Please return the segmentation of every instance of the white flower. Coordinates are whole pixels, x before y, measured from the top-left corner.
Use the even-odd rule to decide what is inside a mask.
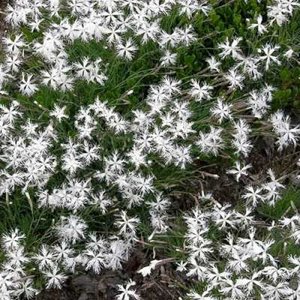
[[[283,5],[282,1],[276,1],[274,4],[274,5],[267,6],[268,10],[268,18],[272,19],[270,21],[271,26],[276,20],[276,24],[277,22],[278,26],[281,26],[288,21],[289,16],[289,12]],[[294,3],[293,0],[292,2]]]
[[[221,62],[217,61],[215,57],[213,56],[212,56],[208,58],[207,57],[206,61],[209,65],[210,72],[211,71],[213,71],[220,72],[220,68],[219,67],[221,66]]]
[[[277,56],[274,55],[274,52],[281,48],[277,45],[273,46],[271,44],[267,44],[261,49],[259,49],[259,52],[263,51],[263,55],[260,56],[260,60],[263,61],[265,61],[265,69],[266,71],[269,70],[270,64],[273,62],[279,65],[282,63],[278,60]]]
[[[250,164],[244,166],[243,167],[239,161],[236,161],[235,164],[235,169],[231,169],[227,171],[228,174],[232,174],[236,176],[236,180],[238,183],[241,177],[242,176],[248,176],[247,170],[252,167]]]
[[[230,84],[228,89],[235,90],[238,88],[241,90],[242,89],[244,85],[243,82],[245,78],[242,74],[238,73],[235,69],[231,69],[226,73],[225,73],[224,77],[228,82]]]
[[[267,298],[276,300],[280,300],[286,298],[291,295],[293,291],[292,290],[288,285],[288,282],[280,282],[276,284],[278,285],[273,285],[267,284],[269,285],[264,285],[265,294]]]
[[[191,18],[193,13],[197,11],[198,7],[197,2],[193,0],[179,0],[180,9],[179,13],[181,14],[185,14],[188,18]]]
[[[116,223],[119,229],[119,234],[121,234],[127,236],[135,236],[136,232],[136,228],[138,223],[140,222],[139,218],[135,217],[131,218],[128,217],[126,211],[121,211],[121,212],[118,216]]]
[[[99,274],[102,269],[104,266],[105,265],[104,254],[101,250],[87,250],[82,254],[87,257],[86,270],[92,270],[95,274]]]
[[[181,261],[177,263],[177,266],[176,271],[181,272],[185,272],[187,271],[187,267],[185,266],[187,266],[187,262]]]
[[[146,162],[146,155],[141,148],[135,145],[134,145],[130,152],[127,155],[129,159],[130,162],[133,163],[137,170],[140,166],[148,164]]]
[[[218,98],[217,102],[211,109],[212,114],[218,118],[218,122],[221,123],[222,123],[223,119],[231,119],[231,111],[232,105],[230,104],[226,104],[222,99]]]
[[[227,36],[225,43],[219,43],[218,46],[219,49],[224,50],[218,55],[223,59],[229,56],[230,56],[235,59],[239,59],[241,56],[241,50],[238,45],[242,39],[243,38],[236,38],[230,43],[228,38]]]
[[[252,186],[248,186],[246,187],[246,191],[242,196],[242,198],[247,200],[247,204],[249,204],[250,203],[252,207],[256,207],[259,202],[259,201],[263,201],[262,190],[261,188],[255,188]]]
[[[178,27],[175,29],[178,36],[178,41],[179,43],[183,43],[185,46],[189,46],[192,42],[196,41],[196,35],[194,30],[192,26],[190,25],[189,25],[182,29]]]
[[[210,132],[206,133],[200,132],[200,136],[198,141],[196,143],[199,147],[202,152],[209,154],[217,155],[219,151],[223,146],[223,140],[221,136],[222,130],[223,132],[222,128],[217,128],[210,126]]]
[[[132,60],[133,59],[133,55],[137,50],[137,49],[132,40],[133,39],[129,39],[127,40],[126,40],[125,44],[121,43],[121,42],[117,44],[117,52],[118,56],[119,56],[128,60]]]
[[[211,99],[211,92],[213,89],[213,87],[204,82],[203,84],[199,84],[201,83],[194,79],[192,79],[191,82],[191,87],[190,92],[189,92],[192,97],[196,99],[195,100],[200,102],[203,100],[207,100]]]
[[[17,73],[19,71],[22,61],[21,56],[20,58],[19,54],[13,54],[13,55],[6,57],[6,65],[9,70],[11,70],[12,73]]]
[[[158,264],[163,260],[152,260],[149,265],[137,271],[137,273],[142,274],[143,277],[145,277],[151,274],[152,270],[154,270],[156,268],[157,264]]]
[[[285,56],[287,59],[291,59],[294,54],[294,50],[292,49],[287,50],[284,54],[284,58]]]
[[[278,149],[281,150],[291,144],[295,146],[297,145],[297,141],[299,140],[300,136],[300,126],[298,125],[294,127],[291,126],[290,121],[290,117],[288,116],[284,116],[284,114],[282,111],[278,111],[272,115],[271,118],[272,125],[275,132],[278,136],[277,145],[278,143]]]
[[[258,15],[257,19],[257,23],[254,23],[249,26],[250,29],[255,29],[256,27],[259,34],[263,34],[263,33],[267,32],[267,30],[266,25],[265,27],[262,23],[262,16],[260,15]]]
[[[40,270],[44,270],[48,268],[54,268],[55,266],[55,260],[54,253],[49,248],[47,245],[43,244],[40,249],[38,254],[33,257],[36,261],[38,266]]]
[[[189,271],[186,275],[189,277],[198,277],[196,278],[200,281],[203,281],[206,277],[209,269],[200,262],[198,262],[196,258],[192,256],[192,257],[189,258],[189,268],[188,266]]]
[[[175,65],[177,57],[177,54],[176,53],[172,53],[170,50],[166,50],[164,53],[164,55],[160,58],[161,64],[162,66],[166,67],[170,66]]]
[[[11,250],[16,249],[20,246],[20,242],[24,240],[25,236],[24,234],[20,233],[19,229],[14,229],[14,230],[7,234],[4,234],[2,238],[2,243],[6,250]]]
[[[156,37],[160,31],[160,27],[157,21],[154,21],[150,23],[143,21],[143,23],[139,27],[136,33],[138,36],[142,36],[142,43],[145,43],[149,41],[150,40],[155,40],[156,38]]]
[[[10,266],[16,268],[14,269],[22,268],[20,269],[24,268],[24,265],[30,261],[28,257],[26,257],[25,250],[23,246],[19,246],[18,248],[10,250],[7,254],[8,259],[9,263]]]
[[[38,292],[38,290],[34,288],[32,279],[28,278],[29,279],[21,280],[21,281],[18,286],[18,287],[15,291],[15,295],[18,297],[25,296],[27,300],[28,299],[33,299],[36,295]]]
[[[68,115],[65,114],[66,106],[61,107],[56,104],[55,103],[54,109],[50,112],[50,116],[54,117],[59,121],[57,122],[61,122],[63,118],[68,118]]]
[[[222,294],[226,295],[224,296],[229,296],[229,299],[244,299],[244,297],[245,295],[243,290],[242,289],[237,283],[230,279],[224,281],[224,287],[220,290]]]
[[[48,289],[54,288],[55,289],[61,289],[62,287],[62,285],[67,278],[67,276],[60,272],[60,271],[57,266],[54,266],[53,268],[48,271],[44,272],[44,276],[47,278],[47,282],[46,287]]]
[[[78,216],[72,215],[68,217],[61,217],[61,219],[60,224],[56,226],[56,230],[58,235],[62,240],[73,243],[73,244],[79,240],[84,238],[85,236],[85,231],[87,228],[87,224],[81,219]]]
[[[186,295],[193,300],[214,300],[218,299],[210,295],[211,292],[209,288],[208,290],[207,290],[200,294],[194,291],[191,292]]]
[[[24,73],[22,73],[22,78],[19,87],[19,89],[23,95],[30,96],[32,96],[38,89],[37,85],[33,83],[32,79],[33,75],[28,73],[26,78]]]
[[[7,51],[11,53],[12,54],[18,54],[20,53],[22,48],[26,45],[21,34],[17,35],[16,35],[14,39],[7,38],[3,38],[3,42],[5,45],[7,49]]]
[[[125,286],[121,285],[117,285],[119,293],[116,297],[117,300],[129,300],[134,299],[138,300],[141,299],[139,295],[135,292],[137,291],[132,289],[132,287],[136,285],[136,283],[134,281],[130,280]]]
[[[59,244],[54,246],[53,248],[54,254],[56,261],[61,262],[63,262],[67,260],[72,256],[73,256],[75,251],[70,246],[66,241],[63,241]]]

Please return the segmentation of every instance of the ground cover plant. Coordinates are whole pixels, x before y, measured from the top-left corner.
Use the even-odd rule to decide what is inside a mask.
[[[299,271],[300,263],[300,190],[299,121],[300,95],[299,91],[300,3],[292,0],[258,1],[134,0],[14,0],[4,9],[3,14],[9,30],[3,37],[0,70],[0,120],[1,154],[0,192],[1,198],[0,224],[1,244],[0,299],[55,299],[57,291],[67,289],[69,278],[86,273],[99,280],[110,270],[123,277],[116,283],[111,285],[109,297],[94,291],[91,299],[300,299]],[[159,273],[170,272],[169,285],[173,288],[169,294],[147,293],[143,284]],[[134,267],[131,262],[139,251],[145,258]]]

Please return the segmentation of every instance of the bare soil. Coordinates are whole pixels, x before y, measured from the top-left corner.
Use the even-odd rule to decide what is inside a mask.
[[[4,11],[7,6],[7,4],[10,2],[7,0],[0,0],[0,40],[4,35],[7,30],[8,26],[8,25],[4,20]]]
[[[86,274],[71,278],[66,283],[62,290],[47,290],[40,293],[35,300],[110,300],[115,299],[118,293],[117,286],[119,284],[126,284],[131,279],[135,281],[136,285],[134,288],[143,300],[176,300],[183,295],[183,288],[185,285],[185,278],[175,271],[173,266],[170,264],[164,264],[153,271],[150,276],[144,277],[137,273],[138,270],[149,264],[150,258],[147,258],[147,254],[141,249],[136,249],[130,259],[124,266],[123,270],[117,271],[112,271],[106,270],[98,276],[94,276]]]

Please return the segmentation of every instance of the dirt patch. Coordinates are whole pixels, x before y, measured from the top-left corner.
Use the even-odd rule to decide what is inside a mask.
[[[218,163],[216,166],[207,168],[206,170],[208,174],[216,174],[220,177],[216,179],[211,176],[205,176],[201,179],[201,184],[198,188],[198,190],[204,189],[205,192],[211,192],[216,200],[222,203],[229,203],[236,204],[240,199],[240,195],[245,190],[245,186],[250,185],[257,186],[264,183],[268,180],[268,170],[272,169],[276,178],[280,178],[280,182],[287,186],[289,184],[297,184],[295,174],[296,162],[299,157],[300,151],[299,147],[294,148],[293,146],[287,148],[281,152],[277,150],[274,139],[269,137],[265,137],[261,138],[258,138],[253,142],[255,146],[248,157],[244,159],[245,163],[252,166],[248,171],[249,176],[241,176],[239,182],[235,181],[235,176],[227,174],[226,171],[232,168],[232,164],[228,163]]]
[[[128,261],[124,266],[123,270],[115,271],[105,270],[100,276],[82,275],[71,278],[66,282],[62,290],[45,290],[38,295],[35,300],[111,300],[116,299],[116,295],[118,294],[117,285],[121,284],[124,285],[131,279],[135,281],[136,285],[134,288],[143,300],[176,300],[183,295],[182,287],[184,287],[186,282],[185,278],[175,271],[174,265],[168,263],[160,266],[152,272],[150,276],[144,277],[137,273],[138,270],[149,264],[150,259],[143,249],[136,249]]]
[[[8,25],[4,20],[5,15],[4,14],[5,8],[6,10],[7,4],[10,2],[7,0],[1,0],[0,3],[0,39],[4,36],[7,31]]]

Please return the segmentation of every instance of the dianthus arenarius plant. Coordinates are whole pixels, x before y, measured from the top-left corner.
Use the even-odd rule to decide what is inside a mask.
[[[251,173],[251,165],[247,159],[256,146],[254,142],[260,136],[270,136],[280,154],[286,149],[296,147],[300,129],[285,112],[273,106],[276,79],[280,70],[299,63],[297,38],[284,38],[284,34],[297,11],[299,3],[293,0],[258,1],[148,0],[16,0],[5,11],[5,17],[10,29],[2,41],[4,53],[0,67],[0,86],[2,103],[0,107],[1,164],[0,191],[3,203],[9,213],[3,220],[2,233],[2,258],[0,288],[0,299],[32,298],[38,291],[42,279],[46,288],[61,288],[69,274],[85,270],[99,274],[105,269],[121,269],[141,237],[140,226],[151,226],[150,235],[145,240],[169,233],[172,185],[162,179],[165,169],[184,171],[199,157],[207,161],[212,157],[227,157],[233,164],[226,172],[244,187],[237,207],[219,201],[210,194],[202,191],[198,205],[182,215],[187,227],[184,243],[181,248],[184,259],[178,262],[178,269],[192,281],[185,297],[192,299],[300,299],[299,271],[300,257],[290,256],[285,266],[270,250],[275,242],[271,234],[274,230],[287,242],[300,243],[300,216],[296,213],[274,221],[264,232],[256,218],[256,208],[262,205],[276,206],[284,187],[281,176],[269,168],[264,178],[243,180]],[[19,205],[30,206],[34,222],[27,231],[22,228],[22,216],[15,217],[16,223],[4,220],[14,215],[14,208]],[[116,299],[140,299],[133,280],[116,287]],[[138,272],[147,277],[157,264],[156,260]],[[219,233],[219,241],[212,241],[211,228]],[[31,232],[38,233],[37,237],[28,238]]]

